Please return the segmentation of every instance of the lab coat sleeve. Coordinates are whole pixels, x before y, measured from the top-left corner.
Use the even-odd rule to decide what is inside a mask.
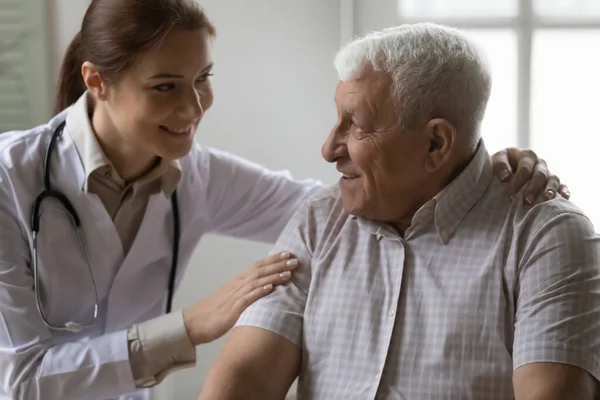
[[[324,187],[322,183],[314,180],[294,180],[287,171],[275,172],[257,164],[233,155],[213,149],[202,148],[200,168],[202,179],[206,184],[205,190],[207,209],[211,230],[215,233],[236,237],[274,243],[296,210],[312,195]]]
[[[14,399],[42,400],[60,400],[76,398],[109,398],[136,391],[130,367],[126,330],[94,338],[56,345],[50,332],[43,322],[37,310],[33,285],[33,278],[30,262],[31,258],[26,233],[17,216],[17,209],[10,183],[6,178],[4,171],[0,167],[0,398],[3,392]]]

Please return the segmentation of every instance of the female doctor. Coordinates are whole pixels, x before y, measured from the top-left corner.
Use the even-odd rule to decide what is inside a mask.
[[[204,300],[182,311],[170,312],[172,295],[200,238],[207,232],[273,242],[294,210],[322,185],[313,181],[296,181],[235,156],[195,144],[194,133],[213,100],[211,88],[211,41],[216,32],[201,9],[191,0],[92,0],[80,30],[67,51],[60,78],[57,115],[45,124],[28,131],[0,134],[0,399],[147,399],[147,388],[159,383],[171,370],[195,363],[195,346],[212,341],[228,331],[244,308],[288,280],[297,262],[288,254],[276,254],[259,261]],[[513,149],[496,154],[494,162],[498,176],[509,179],[515,167],[514,190],[528,182],[530,192],[569,195],[534,154]]]

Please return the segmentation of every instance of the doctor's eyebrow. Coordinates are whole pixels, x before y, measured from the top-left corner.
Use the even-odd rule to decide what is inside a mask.
[[[171,79],[176,78],[180,79],[185,77],[182,75],[165,73],[161,73],[159,74],[153,75],[152,77],[148,78],[148,80],[159,79]]]
[[[148,78],[148,80],[159,79],[180,79],[184,78],[184,76],[179,74],[161,73],[157,74],[152,76],[153,77]],[[215,63],[211,63],[205,67],[201,72],[201,73],[205,73],[212,69]]]

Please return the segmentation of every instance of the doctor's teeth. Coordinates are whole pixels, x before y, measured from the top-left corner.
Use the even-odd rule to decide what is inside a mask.
[[[165,127],[170,131],[176,133],[184,134],[189,132],[191,129],[192,128],[188,126],[188,127],[182,129],[178,129],[170,127]]]

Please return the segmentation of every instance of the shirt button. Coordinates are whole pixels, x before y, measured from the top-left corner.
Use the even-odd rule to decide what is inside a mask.
[[[112,177],[112,169],[111,167],[107,167],[104,174],[105,177],[110,178]]]
[[[396,310],[397,309],[393,308],[389,310],[388,315],[390,318],[394,318],[396,314]]]

